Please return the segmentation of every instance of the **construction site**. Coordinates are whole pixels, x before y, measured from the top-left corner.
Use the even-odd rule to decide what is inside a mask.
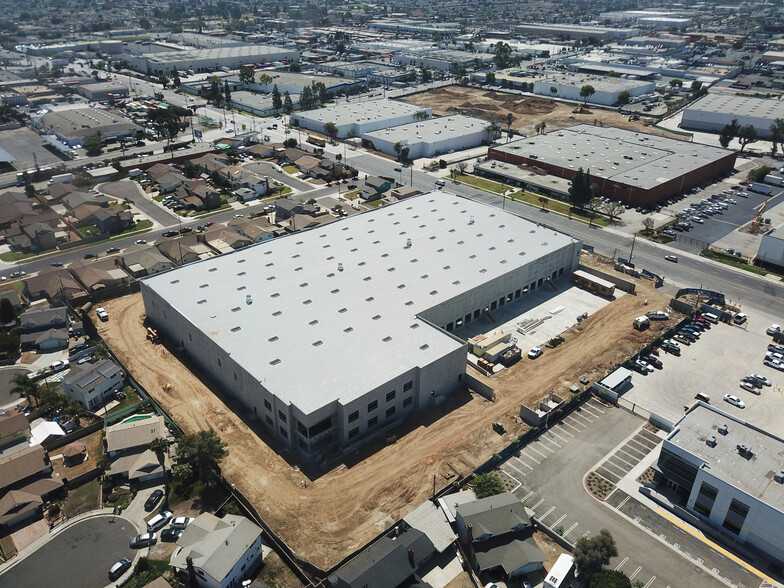
[[[517,333],[526,346],[551,341],[556,335],[561,339],[534,362],[524,358],[501,372],[487,375],[469,365],[467,372],[493,391],[493,401],[464,388],[432,411],[415,414],[388,435],[367,443],[350,456],[338,456],[321,468],[297,462],[275,438],[265,433],[234,400],[165,339],[157,345],[158,337],[147,329],[141,294],[134,294],[105,302],[112,320],[98,324],[98,332],[131,373],[186,433],[213,428],[229,446],[229,455],[221,463],[222,475],[250,502],[265,521],[296,555],[325,571],[382,532],[439,489],[468,474],[527,430],[520,417],[520,405],[534,405],[546,392],[564,392],[578,382],[595,382],[629,357],[667,325],[667,320],[642,333],[631,328],[632,320],[651,308],[666,308],[669,299],[646,280],[637,280],[637,295],[622,295],[611,301],[579,289],[585,300],[601,300],[591,310],[564,308],[562,316],[571,316],[572,327],[563,332],[547,332],[537,327],[534,337]],[[613,272],[612,263],[583,255],[582,262],[600,266],[603,272]],[[498,435],[492,425],[500,422],[505,433]],[[487,323],[487,332],[502,325]],[[566,292],[579,290],[565,283]],[[555,325],[556,319],[541,322]]]

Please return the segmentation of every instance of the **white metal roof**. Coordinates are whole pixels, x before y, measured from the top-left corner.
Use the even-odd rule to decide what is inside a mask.
[[[571,237],[481,203],[436,191],[323,226],[262,243],[220,257],[201,261],[144,279],[145,286],[158,293],[280,399],[293,404],[307,414],[335,400],[346,403],[418,366],[429,364],[461,346],[461,342],[415,318],[421,313],[559,248],[576,243]]]

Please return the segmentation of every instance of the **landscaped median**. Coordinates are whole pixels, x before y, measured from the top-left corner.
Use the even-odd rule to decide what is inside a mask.
[[[495,181],[467,174],[456,174],[452,177],[456,183],[468,185],[487,192],[501,196],[505,198],[539,208],[589,224],[603,227],[612,224],[610,219],[588,209],[579,209],[566,202],[539,194],[518,190],[510,194],[506,193],[515,188]]]
[[[703,249],[700,253],[701,256],[729,265],[733,266],[740,269],[763,276],[767,275],[769,272],[763,269],[750,264],[743,258],[721,251],[707,249]]]

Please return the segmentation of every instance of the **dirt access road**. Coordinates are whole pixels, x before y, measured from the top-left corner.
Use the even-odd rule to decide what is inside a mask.
[[[153,345],[145,340],[144,307],[140,293],[105,302],[110,321],[98,324],[99,333],[131,372],[187,433],[213,427],[229,445],[230,453],[221,465],[224,475],[249,499],[268,523],[297,554],[326,570],[431,496],[434,478],[439,488],[447,483],[443,475],[453,471],[464,476],[527,429],[518,418],[520,403],[530,404],[552,389],[563,392],[581,376],[601,377],[662,328],[661,322],[643,334],[632,329],[633,318],[652,308],[665,308],[669,300],[646,282],[639,282],[638,296],[624,295],[566,333],[566,342],[533,362],[523,358],[516,366],[485,380],[497,390],[494,404],[467,391],[456,394],[435,410],[416,415],[397,431],[397,444],[372,443],[328,469],[313,471],[299,468],[293,457],[286,458],[275,438],[243,419],[247,412],[205,379],[192,374],[186,358],[175,357],[164,345]],[[508,431],[503,437],[492,431],[491,422],[502,421]],[[171,391],[162,390],[166,383],[172,383]]]
[[[461,113],[465,115],[493,121],[501,124],[505,134],[508,112],[513,115],[512,129],[527,136],[536,135],[535,126],[542,122],[546,123],[545,132],[552,131],[582,123],[617,127],[677,139],[688,140],[687,136],[677,135],[666,130],[644,125],[642,120],[629,122],[628,117],[617,112],[590,107],[581,113],[574,112],[575,106],[544,97],[526,96],[475,88],[456,86],[448,86],[398,99],[402,101],[424,107],[431,107],[435,115],[443,116]]]

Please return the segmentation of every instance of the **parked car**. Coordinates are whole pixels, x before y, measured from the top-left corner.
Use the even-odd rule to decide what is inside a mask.
[[[189,233],[193,231],[192,227],[185,226],[187,227],[182,227],[179,231],[180,234],[184,234]]]
[[[667,255],[663,258],[666,260],[671,262],[678,263],[678,257],[674,255]]]
[[[643,375],[647,375],[651,370],[649,370],[649,365],[644,362],[637,360],[632,365],[632,369]]]
[[[531,359],[535,359],[542,355],[543,351],[541,347],[538,346],[533,348],[528,352],[528,358]]]
[[[771,357],[767,357],[763,360],[763,364],[769,367],[771,367],[780,371],[784,371],[784,364],[781,359]]]
[[[156,533],[152,532],[147,532],[149,533],[140,534],[134,537],[130,540],[129,545],[131,549],[139,549],[155,545],[157,542],[157,537]]]
[[[167,231],[162,234],[163,237],[173,237],[178,235],[179,234],[175,231]]]
[[[654,356],[644,356],[643,359],[645,362],[657,369],[663,369],[663,364],[661,360]]]
[[[193,521],[193,517],[182,516],[184,517],[177,517],[172,519],[169,526],[173,529],[184,529]]]
[[[182,529],[167,528],[161,531],[160,538],[162,542],[176,542],[180,537],[183,534],[184,530]]]
[[[90,253],[88,253],[83,256],[84,259],[91,259],[96,257],[96,254]]]
[[[208,221],[204,223],[205,228],[206,227],[210,227],[214,225],[215,223],[212,221]]]
[[[61,267],[63,266],[63,262],[58,261],[54,261],[49,263],[49,265],[53,267]]]
[[[724,401],[729,403],[741,409],[745,408],[745,403],[738,397],[734,395],[730,394],[725,394],[723,397]]]
[[[70,364],[69,360],[60,360],[53,362],[50,366],[51,371],[56,372],[62,371],[69,368]]]
[[[147,522],[147,532],[153,532],[165,526],[171,520],[172,516],[171,511],[166,510],[156,515]]]
[[[740,325],[746,322],[747,320],[747,315],[744,313],[737,313],[732,319],[734,323]]]
[[[132,560],[126,557],[116,562],[110,569],[108,573],[109,578],[112,582],[116,580],[122,576],[131,566]]]
[[[749,382],[741,381],[740,384],[740,388],[756,395],[760,395],[761,394],[761,390]]]
[[[107,248],[106,253],[108,254],[115,253],[120,251],[120,247],[114,246]]]
[[[772,384],[770,380],[764,376],[763,376],[759,374],[752,373],[749,377],[761,383],[762,385],[767,386],[771,386]]]
[[[150,512],[154,509],[163,497],[165,493],[160,489],[156,489],[148,498],[144,503],[144,507],[145,511]]]
[[[777,324],[772,324],[767,328],[766,333],[767,335],[772,336],[780,332],[781,330],[781,326]]]
[[[96,309],[96,313],[100,320],[104,322],[108,321],[109,319],[108,313],[106,311],[102,306],[100,306]]]
[[[138,239],[134,242],[137,244],[145,244],[148,242],[144,239]]]

